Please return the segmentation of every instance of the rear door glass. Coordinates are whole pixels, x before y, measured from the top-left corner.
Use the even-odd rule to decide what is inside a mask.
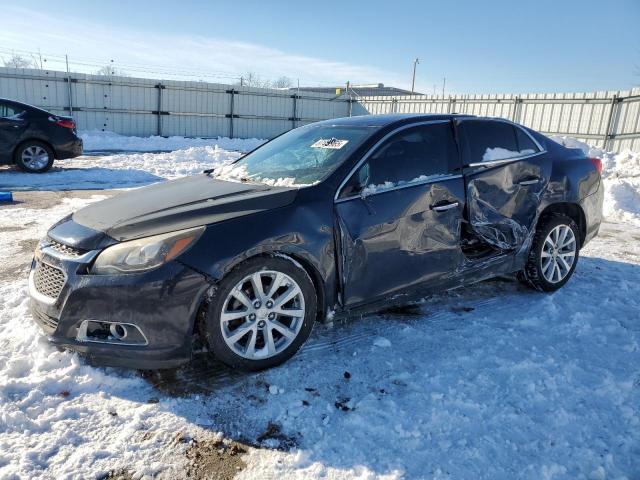
[[[520,153],[525,154],[535,153],[539,152],[539,148],[533,141],[530,136],[525,133],[521,128],[515,128],[517,142]]]
[[[465,165],[477,163],[515,158],[537,152],[537,148],[531,140],[522,130],[507,122],[487,120],[465,120],[459,123],[458,129],[460,133],[463,152],[463,161]]]

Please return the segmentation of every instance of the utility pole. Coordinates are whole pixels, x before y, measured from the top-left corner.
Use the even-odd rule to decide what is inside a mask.
[[[70,116],[74,115],[73,114],[72,88],[72,80],[70,74],[69,64],[68,60],[68,56],[69,55],[65,54],[65,60],[67,73],[68,93],[69,98],[68,100]]]
[[[415,91],[415,81],[416,71],[416,67],[419,62],[419,58],[416,57],[414,61],[413,62],[413,71],[412,82],[411,93],[413,94]]]
[[[442,94],[443,99],[445,95],[446,78],[445,76],[443,79]]]

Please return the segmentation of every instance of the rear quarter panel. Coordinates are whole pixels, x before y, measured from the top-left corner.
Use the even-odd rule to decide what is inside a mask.
[[[552,161],[552,168],[551,177],[546,190],[541,200],[540,212],[552,204],[565,202],[580,205],[585,216],[587,239],[591,238],[597,231],[602,219],[603,187],[601,177],[592,162],[581,150],[566,148],[549,139],[545,139],[547,151]]]

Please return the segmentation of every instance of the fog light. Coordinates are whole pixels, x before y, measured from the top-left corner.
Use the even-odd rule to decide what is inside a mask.
[[[104,343],[124,345],[148,345],[147,338],[139,327],[131,323],[115,322],[109,322],[94,320],[84,320],[79,327],[76,339],[82,342]]]
[[[117,323],[111,323],[109,329],[111,334],[115,339],[119,340],[123,340],[127,335],[127,328],[123,324]]]

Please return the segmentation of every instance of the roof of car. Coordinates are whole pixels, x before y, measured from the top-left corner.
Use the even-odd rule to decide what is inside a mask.
[[[317,124],[332,125],[384,127],[399,122],[404,122],[408,120],[418,121],[422,120],[426,121],[431,120],[447,120],[463,116],[467,117],[471,115],[451,114],[420,114],[398,113],[396,114],[367,115],[338,118],[317,122]]]
[[[50,114],[50,112],[39,107],[29,104],[15,100],[0,97],[0,102],[3,102],[11,104],[16,105],[29,109]]]

